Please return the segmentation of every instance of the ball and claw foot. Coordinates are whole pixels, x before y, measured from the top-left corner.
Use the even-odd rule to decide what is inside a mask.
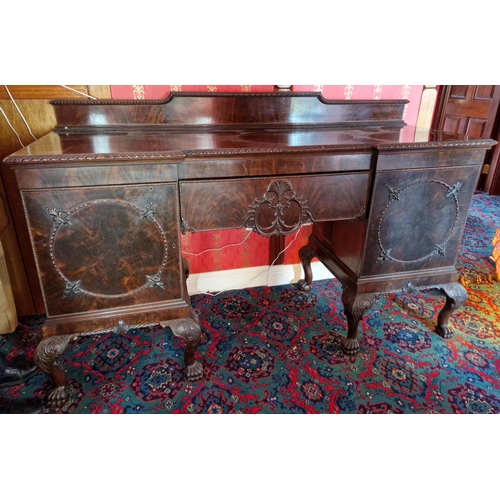
[[[311,286],[306,280],[302,279],[300,280],[299,280],[297,284],[299,289],[302,291],[306,292],[310,292],[312,287]]]
[[[199,381],[203,379],[203,366],[201,362],[197,361],[196,361],[192,364],[187,366],[185,370],[185,375],[188,382],[195,382]]]
[[[341,341],[341,348],[343,353],[348,356],[356,356],[358,353],[360,349],[359,343],[357,339],[352,339],[344,337]]]
[[[58,409],[62,408],[68,399],[68,395],[66,391],[66,386],[61,386],[57,387],[50,392],[47,399],[47,407],[54,409]]]
[[[66,403],[68,396],[66,391],[67,379],[65,371],[61,365],[58,358],[65,350],[70,340],[74,339],[74,335],[65,335],[61,336],[44,337],[35,350],[34,357],[35,364],[45,373],[51,377],[55,388],[49,393],[47,401],[47,407],[54,408],[61,408]]]
[[[299,280],[298,284],[298,288],[302,291],[306,292],[310,292],[312,287],[311,286],[313,279],[312,269],[311,266],[311,262],[315,255],[312,249],[307,245],[299,249],[299,256],[304,272],[304,279]]]
[[[445,339],[449,339],[453,337],[454,333],[453,329],[445,325],[443,326],[437,325],[435,328],[435,333],[436,333],[440,336]]]

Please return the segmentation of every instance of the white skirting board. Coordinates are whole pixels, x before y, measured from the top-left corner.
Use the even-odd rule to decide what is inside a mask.
[[[187,280],[188,291],[189,295],[199,294],[208,292],[215,293],[222,291],[248,288],[260,286],[272,286],[290,284],[297,282],[304,277],[301,264],[290,264],[288,265],[262,266],[210,272],[195,274],[191,274]],[[332,274],[320,261],[313,261],[311,265],[314,281],[334,278]]]

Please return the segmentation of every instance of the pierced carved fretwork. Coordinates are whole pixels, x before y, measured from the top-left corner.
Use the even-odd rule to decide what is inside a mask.
[[[256,203],[249,207],[248,215],[245,221],[245,227],[250,228],[262,236],[266,237],[291,234],[305,224],[313,223],[314,219],[307,206],[307,200],[303,200],[302,197],[297,197],[290,182],[285,180],[279,180],[271,183],[268,188],[262,199],[256,199]]]

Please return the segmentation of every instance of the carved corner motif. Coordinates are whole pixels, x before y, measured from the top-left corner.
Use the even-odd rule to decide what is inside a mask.
[[[389,187],[391,186],[386,186],[389,192],[388,196],[390,201],[398,201],[400,200],[399,196],[400,192],[401,191],[396,189]]]
[[[384,250],[383,248],[382,251],[379,257],[378,256],[377,262],[380,262],[385,261],[391,258],[390,253],[392,249]]]
[[[155,216],[156,211],[155,210],[158,204],[158,201],[154,201],[149,204],[148,204],[146,208],[142,210],[141,218],[146,219],[144,218],[149,218],[153,219]]]
[[[75,295],[80,293],[84,293],[84,291],[81,287],[81,280],[75,281],[77,282],[72,282],[68,280],[66,280],[65,284],[65,288],[63,293],[63,297],[67,297],[73,295]]]
[[[195,232],[194,228],[192,228],[181,216],[181,225],[180,223],[181,228],[181,232],[184,236],[187,232]]]
[[[446,197],[450,197],[451,196],[456,197],[456,195],[462,186],[463,185],[463,181],[458,181],[457,183],[452,186],[448,186],[449,191],[448,192],[446,195]]]
[[[271,183],[268,188],[262,199],[257,199],[255,204],[249,206],[248,215],[244,222],[245,227],[249,228],[261,235],[266,237],[291,234],[305,224],[313,223],[314,219],[307,206],[307,200],[304,200],[295,193],[290,182],[285,180],[279,180]],[[265,212],[272,213],[271,220],[266,226],[262,225],[261,217]],[[290,218],[289,213],[296,215]],[[297,210],[293,210],[294,206]],[[269,220],[268,216],[265,220]]]
[[[435,253],[438,255],[442,256],[446,256],[446,253],[444,243],[443,245],[435,244]]]
[[[45,207],[48,213],[52,218],[55,224],[58,226],[61,224],[67,225],[71,225],[71,223],[69,219],[70,215],[70,213],[60,210],[56,208]]]
[[[161,280],[161,273],[157,273],[157,274],[150,276],[151,275],[146,275],[147,282],[146,287],[156,288],[160,288],[164,290],[165,290],[164,284]]]

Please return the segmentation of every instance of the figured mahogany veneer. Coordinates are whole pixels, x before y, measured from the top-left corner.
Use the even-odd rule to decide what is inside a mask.
[[[185,280],[189,272],[187,261],[181,258],[179,232],[245,227],[273,240],[273,245],[305,224],[314,224],[308,245],[299,251],[305,277],[298,286],[307,293],[312,285],[311,261],[316,255],[343,284],[342,298],[348,323],[342,347],[346,355],[355,355],[358,351],[357,329],[365,311],[371,307],[377,293],[439,287],[447,300],[437,319],[436,333],[447,339],[453,334],[448,324],[452,312],[466,300],[466,291],[458,282],[455,261],[471,198],[486,150],[496,142],[429,131],[427,143],[412,140],[423,135],[403,124],[404,101],[329,101],[315,93],[238,94],[204,94],[172,93],[165,101],[53,101],[58,122],[56,130],[4,160],[4,168],[10,169],[11,204],[20,208],[12,213],[24,247],[26,268],[31,269],[32,287],[38,286],[46,311],[43,338],[34,355],[38,365],[53,377],[55,386],[48,403],[57,407],[66,402],[66,376],[57,359],[74,336],[113,330],[119,334],[136,325],[163,324],[185,340],[186,379],[200,380],[203,369],[195,354],[202,337],[198,321],[190,307]]]

